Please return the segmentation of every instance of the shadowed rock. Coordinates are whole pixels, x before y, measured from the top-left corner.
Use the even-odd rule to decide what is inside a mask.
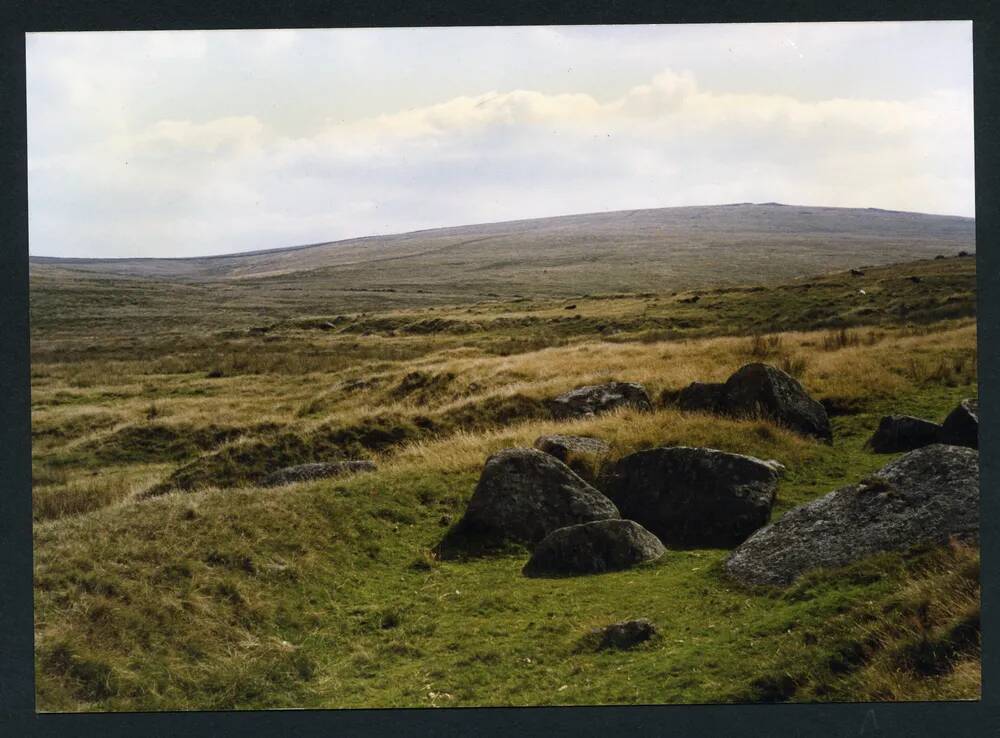
[[[745,584],[787,585],[802,573],[814,568],[842,566],[879,551],[902,550],[916,544],[943,542],[954,536],[967,539],[977,539],[979,530],[979,479],[978,452],[968,448],[935,444],[912,451],[893,461],[861,483],[840,488],[819,499],[789,511],[778,521],[758,531],[732,553],[724,566],[727,574]]]
[[[641,618],[611,624],[598,631],[599,640],[598,649],[603,650],[611,649],[618,650],[624,650],[632,648],[656,636],[658,632],[654,624],[649,619]]]
[[[725,397],[725,383],[711,383],[693,382],[681,391],[676,402],[680,410],[692,412],[696,411],[716,413],[722,411]]]
[[[376,466],[372,461],[364,460],[347,460],[347,461],[324,463],[310,463],[283,468],[268,475],[261,481],[261,486],[276,486],[317,479],[338,476],[342,476],[355,473],[374,470]]]
[[[938,442],[941,426],[937,424],[917,417],[902,415],[883,416],[876,431],[867,443],[875,453],[889,453],[912,450]]]
[[[630,406],[643,411],[652,411],[652,404],[644,387],[638,383],[620,382],[612,382],[604,384],[580,387],[557,397],[548,403],[555,419],[565,419],[590,417],[622,407]]]
[[[622,458],[603,472],[599,485],[617,506],[623,517],[638,521],[669,545],[726,547],[737,545],[769,520],[778,482],[778,470],[770,463],[751,457],[706,448],[670,447],[641,451]]]
[[[829,442],[832,438],[832,433],[827,413],[821,404],[810,397],[798,381],[786,373],[770,365],[755,363],[746,365],[731,376],[725,384],[725,412],[736,415],[763,415],[802,434],[816,437]]]
[[[707,412],[738,417],[766,417],[801,434],[813,436],[829,442],[833,437],[826,410],[820,403],[811,398],[798,381],[778,368],[760,363],[746,365],[730,376],[726,383],[711,383],[693,382],[677,394],[677,405],[682,411]]]
[[[536,449],[512,448],[497,452],[487,460],[474,493],[459,525],[465,534],[479,532],[500,539],[534,545],[555,529],[575,524],[621,517],[612,502],[557,459]]]
[[[978,449],[978,398],[968,398],[961,401],[958,405],[947,417],[941,427],[939,438],[941,443]]]
[[[661,541],[636,522],[629,520],[603,520],[561,528],[552,532],[539,543],[523,570],[525,576],[534,577],[591,574],[623,570],[644,562],[658,559],[665,551]]]

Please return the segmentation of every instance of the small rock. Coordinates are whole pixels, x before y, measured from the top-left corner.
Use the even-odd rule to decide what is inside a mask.
[[[622,407],[630,406],[643,411],[652,411],[652,404],[644,387],[640,384],[627,382],[612,382],[604,384],[580,387],[557,397],[549,402],[549,406],[555,419],[566,419],[590,417]]]
[[[902,415],[891,415],[882,418],[876,431],[867,443],[875,453],[889,453],[913,450],[936,442],[942,427],[937,424],[917,417]]]
[[[608,498],[581,478],[559,460],[536,449],[512,448],[497,452],[487,460],[476,488],[460,524],[464,530],[487,533],[506,540],[534,544],[556,529],[575,524],[620,517],[618,510]]]
[[[539,542],[523,570],[523,574],[530,577],[559,576],[602,573],[627,569],[644,562],[657,560],[666,550],[658,538],[633,520],[599,520],[598,521],[569,526],[555,530]]]
[[[978,449],[978,398],[968,398],[962,400],[948,416],[942,424],[939,436],[940,442],[951,445],[964,446]]]
[[[737,545],[768,521],[776,492],[779,473],[771,465],[755,458],[706,448],[668,447],[641,451],[622,458],[602,474],[599,485],[617,506],[623,517],[636,520],[669,545],[726,547]]]
[[[376,468],[374,462],[367,460],[348,460],[337,462],[304,464],[280,469],[266,476],[261,482],[261,486],[276,486],[317,479],[344,475],[373,470]]]
[[[600,638],[598,649],[603,650],[609,649],[624,650],[632,648],[639,644],[649,640],[658,634],[658,630],[650,620],[644,618],[624,621],[611,624],[598,631]]]
[[[557,435],[539,436],[533,444],[535,448],[551,455],[565,463],[570,454],[604,455],[610,452],[610,444],[598,438],[585,436]]]
[[[850,269],[850,274],[854,276],[864,276],[865,272],[862,270],[855,268]]]
[[[789,511],[778,521],[758,531],[732,552],[724,567],[728,575],[745,584],[787,585],[809,569],[842,566],[879,551],[902,550],[917,544],[945,542],[953,536],[967,540],[979,538],[979,459],[977,450],[940,444],[933,444],[907,453],[890,463],[861,483],[840,488],[818,499]]]

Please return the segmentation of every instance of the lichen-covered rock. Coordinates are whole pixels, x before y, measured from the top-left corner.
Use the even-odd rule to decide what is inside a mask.
[[[622,407],[631,407],[644,411],[652,411],[652,403],[644,387],[640,384],[627,382],[612,382],[604,384],[580,387],[557,397],[549,402],[549,406],[555,419],[566,419],[590,417]]]
[[[365,471],[373,471],[376,467],[373,461],[366,460],[348,460],[339,462],[319,463],[311,463],[282,468],[264,477],[260,486],[276,486],[330,477],[347,475]]]
[[[752,457],[704,448],[668,447],[641,451],[622,458],[604,471],[598,485],[617,506],[623,517],[638,521],[669,545],[726,547],[738,545],[753,532],[768,522],[777,487],[778,471],[771,463]]]
[[[704,412],[717,413],[723,410],[725,395],[725,383],[713,383],[693,382],[681,391],[677,399],[677,405],[679,409],[691,412]]]
[[[537,438],[534,443],[535,448],[551,455],[564,462],[573,454],[592,455],[605,455],[611,450],[608,443],[598,438],[583,436],[561,435],[548,435]]]
[[[876,453],[889,453],[912,450],[938,442],[941,425],[916,417],[904,415],[891,415],[882,418],[876,431],[866,444]]]
[[[581,575],[616,571],[630,568],[641,563],[658,559],[665,551],[663,544],[657,537],[634,521],[617,519],[599,521],[569,526],[555,530],[539,542],[523,570],[524,575],[531,577]]]
[[[496,538],[533,545],[556,529],[575,524],[620,517],[618,510],[606,496],[591,486],[556,458],[537,449],[511,448],[499,452],[488,458],[460,525],[465,533],[481,532]]]
[[[909,452],[890,463],[861,483],[840,488],[819,499],[789,511],[778,521],[758,531],[732,553],[725,565],[725,571],[733,578],[746,584],[787,585],[802,573],[814,568],[842,566],[879,551],[902,550],[916,544],[943,542],[953,536],[966,539],[977,539],[979,530],[979,472],[978,451],[962,447],[934,444]]]
[[[941,427],[939,441],[946,444],[962,446],[978,449],[978,398],[968,398],[961,401],[947,417]]]
[[[727,379],[722,407],[727,414],[753,416],[762,415],[801,434],[812,436],[827,441],[832,440],[832,431],[826,411],[823,406],[809,395],[798,381],[778,368],[763,363],[752,363],[744,366]]]

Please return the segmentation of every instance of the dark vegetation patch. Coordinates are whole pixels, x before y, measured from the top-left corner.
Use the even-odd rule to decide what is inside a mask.
[[[210,425],[201,427],[188,424],[169,424],[161,422],[149,422],[142,424],[127,425],[81,449],[92,454],[98,462],[112,464],[149,463],[183,460],[232,440],[244,433],[259,433],[277,429],[274,424],[244,428]]]
[[[367,458],[373,452],[378,452],[420,437],[424,432],[411,421],[398,415],[379,415],[364,419],[356,424],[340,427],[322,426],[308,433],[299,433],[288,431],[261,436],[252,441],[229,445],[214,453],[196,460],[174,472],[167,480],[151,489],[149,494],[154,496],[175,489],[192,490],[208,486],[230,487],[258,483],[268,474],[280,468],[318,461],[331,461],[350,458]]]

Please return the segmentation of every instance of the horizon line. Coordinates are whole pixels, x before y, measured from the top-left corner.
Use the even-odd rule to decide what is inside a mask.
[[[126,256],[122,257],[52,256],[41,254],[32,254],[29,240],[29,260],[36,259],[70,262],[93,261],[119,262],[132,261],[180,261],[221,259],[300,250],[373,239],[399,237],[435,231],[473,227],[519,223],[530,221],[541,221],[592,215],[604,215],[617,213],[700,208],[714,208],[743,206],[808,208],[832,210],[862,210],[888,213],[962,219],[975,221],[975,216],[902,210],[876,207],[855,207],[785,203],[773,201],[761,202],[748,202],[743,202],[684,205],[644,208],[628,208],[570,213],[556,215],[488,221],[421,228],[405,231],[371,234],[310,243],[249,250],[191,256]]]

